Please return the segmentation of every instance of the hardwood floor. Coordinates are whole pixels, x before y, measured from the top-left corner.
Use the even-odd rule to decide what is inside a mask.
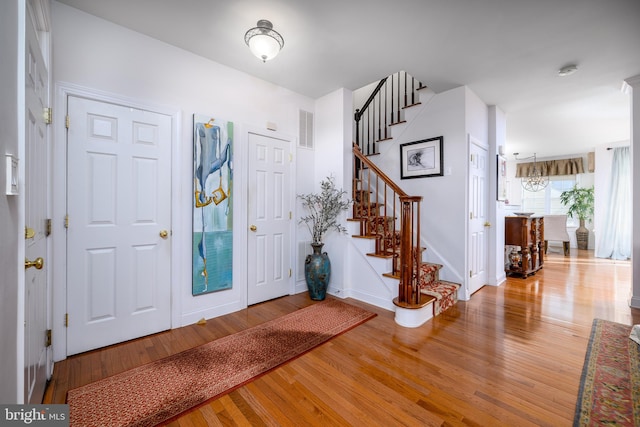
[[[628,308],[630,292],[630,262],[592,259],[592,252],[572,249],[570,260],[559,254],[547,254],[543,269],[527,279],[509,278],[499,287],[484,286],[467,302],[461,301],[453,308],[419,328],[409,329],[395,325],[393,313],[350,299],[346,301],[376,312],[378,316],[264,376],[171,422],[172,426],[240,425],[245,426],[360,425],[457,426],[571,426],[581,372],[593,318],[601,318],[627,324],[640,323],[640,310]],[[64,403],[67,390],[175,353],[280,316],[313,303],[305,293],[256,305],[242,311],[208,321],[205,326],[194,325],[71,357],[57,364],[45,397],[45,403]]]

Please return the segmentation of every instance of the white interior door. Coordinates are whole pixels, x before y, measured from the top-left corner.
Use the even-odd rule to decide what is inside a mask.
[[[291,224],[290,191],[290,141],[249,133],[248,223],[250,227],[248,239],[248,304],[253,304],[289,294],[291,277],[290,246]]]
[[[488,157],[486,148],[474,143],[472,139],[469,144],[470,148],[469,180],[469,206],[470,210],[469,231],[469,267],[470,273],[469,284],[466,297],[468,298],[475,292],[487,283],[488,230],[490,226],[487,216],[487,193],[488,171]]]
[[[26,84],[25,93],[26,121],[25,198],[26,202],[25,211],[25,336],[25,403],[42,403],[47,377],[47,341],[46,337],[48,313],[48,291],[47,270],[49,258],[47,254],[46,229],[48,177],[47,156],[47,132],[43,114],[48,102],[48,73],[31,18],[26,18]]]
[[[68,219],[67,242],[67,307],[68,311],[67,354],[73,354],[170,329],[170,300],[171,122],[170,116],[104,102],[68,96],[68,162],[67,177]]]

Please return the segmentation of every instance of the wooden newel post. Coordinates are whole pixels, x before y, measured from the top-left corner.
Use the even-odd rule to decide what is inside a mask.
[[[421,250],[419,242],[419,217],[419,203],[422,197],[416,197],[402,196],[400,199],[401,206],[400,265],[400,284],[398,301],[405,304],[420,304],[420,295],[417,283]],[[418,207],[414,212],[414,205]]]

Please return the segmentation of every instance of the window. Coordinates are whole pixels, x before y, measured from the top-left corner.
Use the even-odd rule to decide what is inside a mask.
[[[566,214],[569,209],[560,202],[560,196],[563,191],[571,189],[576,183],[576,178],[572,175],[567,176],[558,176],[550,177],[548,186],[543,190],[536,192],[530,192],[522,189],[522,212],[533,212],[537,215],[552,214]],[[567,226],[578,226],[578,218],[568,218]]]

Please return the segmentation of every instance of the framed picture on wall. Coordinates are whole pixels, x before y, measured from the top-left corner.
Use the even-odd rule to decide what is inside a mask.
[[[193,196],[192,203],[193,219],[192,242],[192,295],[196,296],[212,292],[231,289],[233,282],[232,272],[233,248],[233,156],[234,130],[233,122],[194,113],[193,156]]]
[[[497,155],[497,201],[507,201],[507,190],[506,186],[507,176],[507,171],[506,158],[500,155]]]
[[[400,145],[401,179],[418,178],[439,176],[443,176],[443,136],[416,141]]]

